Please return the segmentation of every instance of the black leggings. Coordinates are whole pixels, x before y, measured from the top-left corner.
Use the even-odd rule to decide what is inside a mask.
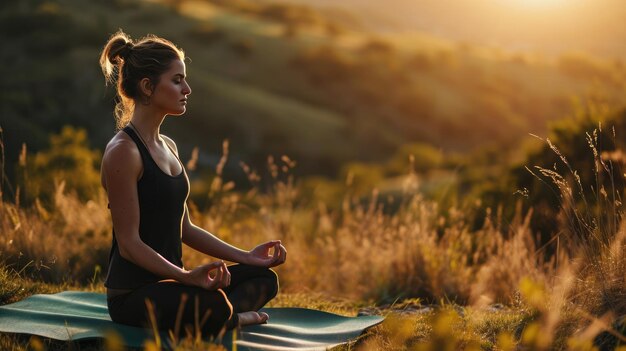
[[[231,277],[231,283],[227,288],[211,291],[198,287],[185,285],[173,280],[164,280],[141,287],[131,292],[108,299],[108,309],[112,320],[117,323],[141,327],[151,327],[149,315],[146,305],[146,300],[150,300],[153,306],[157,325],[159,330],[175,330],[181,298],[184,294],[187,298],[181,313],[179,325],[179,336],[184,336],[184,330],[194,331],[197,325],[204,336],[216,336],[224,329],[231,329],[237,326],[238,322],[237,312],[257,311],[275,296],[278,291],[278,277],[272,269],[241,264],[228,266]]]

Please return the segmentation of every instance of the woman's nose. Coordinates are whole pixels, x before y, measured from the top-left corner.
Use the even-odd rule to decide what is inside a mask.
[[[187,95],[191,94],[192,91],[188,83],[185,82],[185,84],[183,92],[186,96]]]

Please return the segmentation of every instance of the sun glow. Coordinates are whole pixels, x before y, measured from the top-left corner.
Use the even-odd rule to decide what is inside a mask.
[[[502,2],[515,7],[521,8],[536,9],[540,10],[541,9],[552,9],[562,7],[567,5],[567,4],[573,2],[570,0],[502,0]]]

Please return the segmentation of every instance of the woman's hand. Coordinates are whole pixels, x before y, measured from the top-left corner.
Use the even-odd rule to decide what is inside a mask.
[[[199,266],[190,271],[187,271],[182,282],[189,285],[198,286],[211,291],[226,287],[230,285],[231,275],[227,268],[226,264],[222,261],[219,261]],[[215,270],[216,272],[212,278],[210,273]]]
[[[272,267],[277,266],[284,263],[286,259],[287,252],[284,246],[282,245],[280,240],[274,240],[259,245],[249,252],[246,263],[252,265],[266,267]],[[273,247],[273,255],[270,255],[270,251]]]

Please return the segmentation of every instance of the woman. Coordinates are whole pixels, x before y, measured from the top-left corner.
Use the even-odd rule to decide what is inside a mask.
[[[113,240],[106,283],[109,313],[113,321],[134,326],[149,326],[151,312],[159,329],[168,330],[177,329],[179,325],[196,331],[198,326],[204,335],[217,336],[222,330],[244,325],[264,323],[270,316],[256,312],[278,293],[277,275],[269,268],[285,263],[286,251],[279,241],[265,242],[248,252],[228,244],[191,222],[186,202],[189,192],[189,182],[174,141],[160,133],[160,126],[166,116],[176,116],[184,114],[191,89],[186,80],[184,53],[169,41],[155,36],[148,36],[136,42],[120,30],[109,39],[101,54],[100,63],[107,82],[117,82],[118,103],[115,112],[119,130],[108,144],[103,155],[101,174],[102,185],[107,192],[113,225]],[[213,262],[187,271],[182,262],[182,243],[210,256],[238,263],[227,267],[223,261]],[[153,307],[148,313],[148,300]]]

